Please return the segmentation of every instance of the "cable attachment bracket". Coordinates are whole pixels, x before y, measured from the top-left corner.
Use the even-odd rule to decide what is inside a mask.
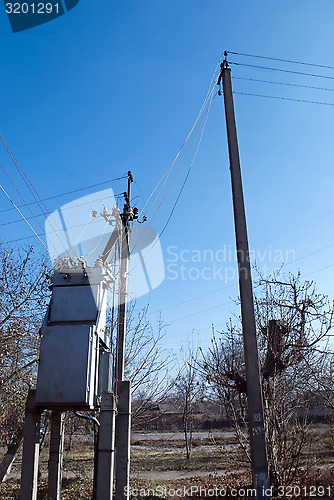
[[[218,95],[220,96],[223,94],[222,89],[222,82],[223,70],[229,67],[229,64],[227,59],[228,53],[227,51],[224,51],[224,59],[222,63],[220,65],[220,73],[218,78],[217,85],[219,86]]]

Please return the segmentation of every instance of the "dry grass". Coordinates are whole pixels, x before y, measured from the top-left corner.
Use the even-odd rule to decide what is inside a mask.
[[[249,466],[242,458],[241,450],[235,447],[235,442],[231,435],[213,442],[209,435],[194,442],[192,457],[186,461],[184,447],[182,441],[165,441],[162,433],[160,441],[136,441],[131,448],[131,486],[139,499],[145,492],[145,498],[180,498],[180,491],[185,498],[192,487],[192,497],[196,497],[196,488],[209,491],[226,489],[225,498],[232,498],[226,494],[232,488],[241,488],[251,484]],[[92,492],[93,462],[93,444],[92,439],[85,441],[81,438],[76,440],[74,448],[64,453],[64,474],[62,500],[78,500],[91,498]],[[317,496],[317,498],[328,499],[334,497],[334,441],[330,427],[318,433],[315,429],[312,441],[312,456],[316,464],[310,471],[303,485],[332,487],[333,496]],[[0,485],[0,498],[19,499],[19,475],[21,464],[20,455],[13,467],[12,479]],[[41,452],[40,463],[39,500],[47,500],[47,493],[46,477],[47,471],[48,450],[46,446]],[[169,471],[179,471],[167,479],[164,474]],[[295,495],[291,498],[311,498],[308,496],[299,496]],[[234,498],[254,498],[243,495]],[[143,476],[150,472],[150,478]],[[220,498],[215,495],[210,498]],[[177,490],[173,497],[173,490]]]

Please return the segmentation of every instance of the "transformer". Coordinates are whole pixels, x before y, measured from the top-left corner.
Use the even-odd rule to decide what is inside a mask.
[[[85,267],[83,263],[80,268],[62,267],[53,274],[51,287],[52,293],[48,310],[41,331],[40,358],[39,362],[36,393],[36,404],[46,409],[77,410],[90,410],[95,408],[99,405],[102,392],[106,390],[111,390],[112,384],[112,361],[110,349],[110,340],[106,326],[107,292],[110,285],[116,280],[107,266]]]

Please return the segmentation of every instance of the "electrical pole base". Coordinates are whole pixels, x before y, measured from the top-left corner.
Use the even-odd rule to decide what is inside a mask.
[[[111,500],[113,493],[114,456],[115,423],[116,407],[115,397],[113,393],[109,392],[103,392],[102,397],[100,419],[100,425],[98,435],[98,440],[95,461],[93,500]]]
[[[256,500],[271,500],[272,492],[270,485],[270,482],[268,474],[264,473],[255,473],[255,484],[256,496]]]

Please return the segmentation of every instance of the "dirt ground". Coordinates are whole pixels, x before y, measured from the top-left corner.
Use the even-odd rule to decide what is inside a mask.
[[[210,498],[254,498],[251,482],[250,467],[236,441],[233,432],[195,432],[191,458],[187,460],[182,433],[132,433],[130,493],[132,498],[163,498],[167,499],[212,497]],[[330,499],[334,498],[334,445],[331,427],[314,429],[314,439],[315,445],[314,466],[308,471],[308,480],[288,491],[282,491],[278,498],[315,498]],[[66,449],[68,444],[66,438],[63,467],[63,483],[62,500],[90,499],[92,494],[93,464],[93,437],[78,436],[74,441],[72,449]],[[0,485],[0,498],[18,499],[21,462],[20,454],[13,465],[9,480]],[[48,449],[47,441],[40,454],[40,474],[38,499],[42,500],[47,499],[47,473]]]

